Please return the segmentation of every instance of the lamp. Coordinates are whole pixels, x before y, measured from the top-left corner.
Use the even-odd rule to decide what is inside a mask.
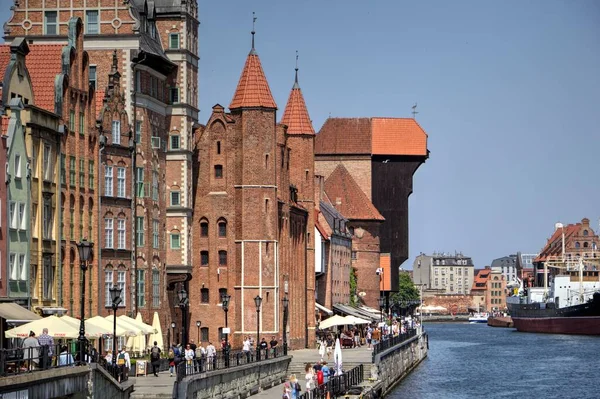
[[[173,340],[175,344],[177,344],[176,340],[175,333],[176,323],[174,322],[171,323],[172,335],[172,340]]]
[[[221,296],[222,307],[225,313],[225,326],[226,330],[225,335],[225,345],[224,352],[225,362],[225,366],[228,367],[229,365],[229,359],[228,328],[228,308],[230,299],[230,295],[226,294],[228,293],[223,293]]]
[[[378,298],[378,302],[380,310],[380,322],[382,322],[383,318],[383,312],[384,302],[384,298],[385,297],[381,296]]]
[[[187,314],[186,309],[188,302],[188,293],[183,286],[182,289],[178,292],[179,302],[179,306],[181,310],[182,314],[182,331],[181,335],[182,345],[188,344],[187,333],[187,324],[186,319]]]
[[[82,275],[81,282],[81,286],[80,325],[78,340],[79,344],[79,362],[81,363],[85,362],[85,349],[86,343],[84,318],[85,320],[85,273],[88,267],[87,263],[91,256],[93,245],[93,243],[87,241],[87,239],[83,239],[77,246],[79,254],[81,271]]]
[[[283,354],[287,356],[287,324],[288,312],[289,300],[287,296],[286,294],[282,300],[283,306]]]
[[[256,340],[257,348],[257,361],[260,361],[260,308],[262,303],[262,299],[258,294],[254,299],[256,307],[257,317],[257,342]]]
[[[198,329],[197,338],[198,345],[200,345],[200,332],[201,322],[199,319],[197,322],[196,320],[197,331]]]
[[[116,314],[118,307],[122,300],[120,296],[122,291],[116,284],[111,288],[109,289],[111,300],[111,305],[114,312],[113,325],[113,354],[112,359],[113,371],[116,366],[117,351],[116,338]]]

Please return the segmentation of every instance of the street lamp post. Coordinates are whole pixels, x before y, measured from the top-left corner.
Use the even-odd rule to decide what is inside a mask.
[[[172,340],[173,340],[175,344],[177,344],[176,339],[175,333],[176,323],[174,322],[171,323],[172,335]],[[170,346],[173,343],[169,343]]]
[[[197,342],[199,346],[200,344],[200,332],[201,322],[199,319],[197,322],[196,320],[197,332]]]
[[[188,295],[185,289],[183,288],[178,292],[179,302],[179,306],[181,310],[182,314],[182,344],[185,348],[185,346],[188,342],[187,335],[187,324],[186,320],[187,318],[187,314],[186,308],[188,304]]]
[[[256,343],[257,347],[257,361],[260,361],[260,313],[260,309],[262,301],[262,299],[258,294],[254,299],[256,307],[257,317],[257,339]]]
[[[384,297],[380,296],[378,299],[378,302],[380,310],[380,323],[384,322],[383,321],[383,313],[384,301]]]
[[[116,284],[112,286],[109,290],[111,298],[111,302],[112,308],[114,312],[113,325],[113,343],[112,348],[113,350],[112,361],[113,371],[116,366],[117,353],[116,334],[116,314],[118,307],[122,300],[120,296],[122,290]]]
[[[224,350],[225,364],[226,367],[229,367],[229,353],[228,334],[229,336],[228,329],[228,308],[230,299],[230,295],[229,295],[225,293],[221,296],[222,306],[225,313],[225,346]]]
[[[286,294],[282,300],[283,304],[283,352],[284,356],[287,355],[288,346],[287,341],[287,324],[288,312],[289,300]]]
[[[88,242],[87,239],[84,239],[77,245],[79,254],[82,277],[81,282],[81,300],[80,315],[81,313],[79,335],[78,339],[79,345],[79,363],[85,363],[85,347],[86,345],[84,317],[85,319],[85,273],[88,267],[87,263],[92,253],[93,243]]]

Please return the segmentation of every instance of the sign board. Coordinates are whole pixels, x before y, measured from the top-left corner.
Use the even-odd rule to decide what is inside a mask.
[[[222,331],[223,334],[230,334],[230,328],[223,328]]]
[[[146,361],[142,360],[138,360],[136,363],[136,376],[141,375],[146,375]]]

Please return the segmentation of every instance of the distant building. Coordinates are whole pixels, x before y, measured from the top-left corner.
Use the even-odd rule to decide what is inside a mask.
[[[473,310],[477,310],[483,312],[504,311],[506,307],[506,283],[507,281],[502,268],[486,266],[486,268],[478,271],[474,278],[474,282],[471,290],[471,294],[473,298]]]
[[[534,279],[534,271],[533,260],[540,254],[523,254],[519,251],[517,254],[517,264],[518,276],[523,282],[524,287],[532,286]]]
[[[449,294],[469,294],[473,283],[474,271],[474,266],[471,258],[459,253],[453,255],[445,253],[435,253],[431,255],[422,254],[417,256],[413,264],[413,280],[415,284],[424,286],[424,289],[437,290]]]
[[[517,255],[513,254],[499,258],[494,259],[491,264],[491,268],[501,270],[503,276],[506,282],[510,282],[515,281],[518,276],[517,267]]]

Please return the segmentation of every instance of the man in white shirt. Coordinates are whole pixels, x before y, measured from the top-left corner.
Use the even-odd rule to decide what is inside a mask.
[[[212,369],[215,368],[216,364],[216,350],[212,342],[209,342],[209,343],[206,349],[207,355],[207,357],[208,369]]]
[[[246,356],[247,362],[248,363],[250,363],[251,345],[250,337],[246,336],[243,342],[243,351]]]
[[[126,380],[128,377],[131,366],[130,357],[125,347],[122,347],[121,350],[117,356],[117,365],[121,370],[119,382],[122,380]]]

